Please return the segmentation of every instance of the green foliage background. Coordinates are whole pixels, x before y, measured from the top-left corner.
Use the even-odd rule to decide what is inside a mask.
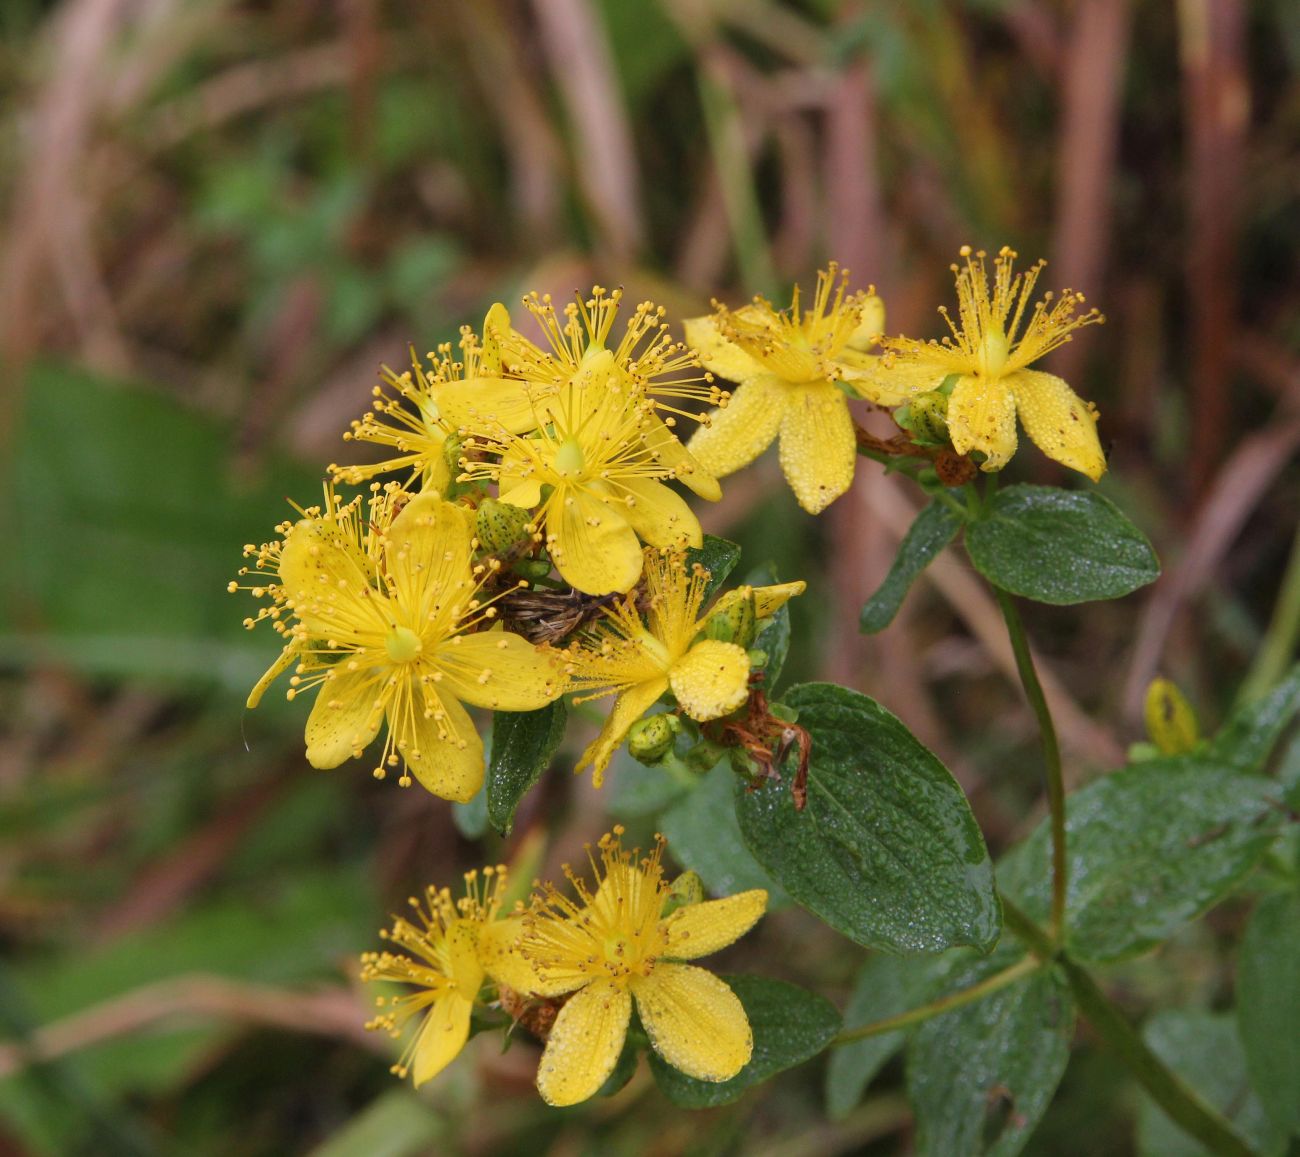
[[[1297,1119],[1296,842],[1260,845],[1255,816],[1300,779],[1300,749],[1285,736],[1267,782],[1247,752],[1238,785],[1197,766],[1144,765],[1103,780],[1141,733],[1141,691],[1158,670],[1185,688],[1212,734],[1240,697],[1269,689],[1287,669],[1300,623],[1300,564],[1296,561],[1300,19],[1287,0],[1203,0],[1174,7],[1109,0],[943,3],[584,0],[458,4],[24,0],[0,11],[0,185],[5,213],[0,251],[0,532],[0,1148],[44,1154],[778,1154],[956,1152],[979,1143],[981,1104],[942,1137],[913,1122],[902,1066],[873,1040],[794,1069],[727,1104],[691,1113],[670,1110],[645,1067],[619,1097],[553,1113],[531,1091],[535,1052],[483,1039],[421,1096],[390,1077],[387,1041],[365,1035],[355,957],[412,891],[504,857],[551,872],[617,816],[643,838],[662,827],[678,862],[724,893],[768,879],[748,855],[727,776],[685,790],[618,761],[602,794],[567,775],[584,734],[577,727],[503,839],[478,811],[371,781],[363,767],[311,772],[301,754],[302,713],[273,693],[250,715],[242,697],[276,651],[272,636],[240,629],[249,604],[224,592],[244,542],[264,540],[294,501],[310,501],[384,362],[396,366],[530,288],[563,296],[596,280],[663,303],[676,320],[760,290],[779,296],[835,257],[885,295],[891,331],[935,335],[961,243],[1051,256],[1046,281],[1083,288],[1111,319],[1062,351],[1055,366],[1100,406],[1112,467],[1101,487],[1153,541],[1166,567],[1161,583],[1119,600],[1025,611],[1048,672],[1073,788],[1071,819],[1137,817],[1134,829],[1094,822],[1079,845],[1121,843],[1125,867],[1078,901],[1106,946],[1101,980],[1161,1055],[1260,1144]],[[969,798],[995,859],[1018,841],[1024,881],[1006,887],[1032,912],[1042,880],[1037,740],[989,600],[960,552],[943,557],[900,599],[873,600],[871,637],[848,629],[889,570],[918,498],[864,459],[857,488],[816,521],[798,512],[770,457],[727,483],[705,526],[814,592],[795,602],[785,686],[829,678],[875,696],[942,757]],[[1065,1072],[1060,1093],[1024,1143],[1029,1154],[1196,1153],[1063,1015],[1046,1034],[1029,1013],[1059,999],[1047,976],[967,1015],[990,1019],[979,1055],[954,1055],[949,1017],[912,1036],[908,1054]],[[838,936],[776,891],[775,912],[720,965],[823,993],[856,1024],[903,1011],[955,977],[999,966],[955,953],[909,971]],[[1189,925],[1222,892],[1158,874],[1220,796],[1238,809],[1215,851],[1235,894]],[[1108,919],[1113,888],[1156,876],[1172,913],[1157,935]],[[994,517],[973,534],[974,566],[1023,591]],[[1027,446],[997,500],[1008,505],[1063,477]],[[1195,780],[1175,815],[1151,810],[1163,773]],[[1273,1053],[1242,1050],[1233,1007],[1246,1025],[1278,1026]],[[912,1093],[918,1104],[952,1100],[939,1063]],[[1133,589],[1108,556],[1087,581]],[[802,1022],[808,1054],[817,1051],[820,1004]]]

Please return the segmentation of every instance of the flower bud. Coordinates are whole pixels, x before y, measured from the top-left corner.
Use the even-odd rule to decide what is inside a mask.
[[[503,552],[526,540],[530,534],[531,512],[526,509],[493,499],[487,498],[479,505],[476,522],[476,535],[484,549],[491,553]]]
[[[1148,687],[1144,707],[1144,718],[1149,738],[1162,755],[1180,755],[1192,751],[1199,741],[1199,727],[1194,709],[1175,684],[1165,678],[1156,678]]]
[[[627,743],[628,753],[641,764],[653,765],[663,758],[672,748],[678,726],[676,717],[670,714],[660,713],[638,721],[629,729]]]
[[[757,633],[757,619],[755,601],[752,587],[743,586],[722,596],[708,617],[702,637],[723,642],[734,643],[747,649],[753,642]]]
[[[673,880],[668,893],[664,899],[661,911],[661,919],[667,917],[676,910],[703,902],[705,898],[705,893],[702,880],[696,872],[687,870]]]
[[[907,405],[895,411],[895,419],[900,426],[911,433],[918,444],[927,445],[947,445],[950,439],[946,420],[948,397],[938,390],[924,392],[913,397]]]

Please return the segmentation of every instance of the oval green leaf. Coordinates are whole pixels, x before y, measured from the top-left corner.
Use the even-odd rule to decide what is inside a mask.
[[[917,1120],[916,1152],[947,1157],[1012,1157],[1022,1149],[1047,1107],[1066,1067],[1075,1019],[1074,1005],[1063,981],[1052,971],[1043,971],[921,1025],[910,1038],[907,1053],[908,1090]],[[968,988],[1013,960],[1000,950],[994,957],[955,971],[950,978],[951,991]]]
[[[1051,487],[1020,485],[997,492],[984,516],[966,527],[966,548],[976,569],[1001,589],[1043,603],[1059,605],[1122,597],[1158,578],[1160,565],[1148,540],[1111,501],[1093,490],[1069,491]]]
[[[898,552],[885,580],[863,606],[860,617],[860,631],[870,634],[883,630],[892,622],[912,584],[924,570],[955,538],[963,522],[961,515],[944,501],[936,500],[920,512],[900,544]]]
[[[838,931],[865,946],[903,952],[933,952],[964,944],[986,949],[996,941],[1002,924],[987,849],[962,791],[936,756],[923,746],[898,719],[869,697],[833,684],[807,684],[793,688],[782,700],[796,711],[812,739],[807,805],[801,812],[794,808],[788,777],[750,790],[740,785],[736,808],[743,837],[758,862],[801,904]]]
[[[563,738],[567,714],[563,699],[531,712],[495,712],[493,722],[491,757],[486,776],[487,815],[494,829],[504,836],[511,831],[516,810],[522,797],[537,781],[550,764]]]

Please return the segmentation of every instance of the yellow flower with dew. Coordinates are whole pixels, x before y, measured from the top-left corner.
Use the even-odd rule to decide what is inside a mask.
[[[698,351],[705,369],[739,384],[725,408],[713,412],[687,445],[706,470],[722,478],[757,458],[779,436],[782,469],[802,508],[816,514],[850,488],[857,455],[855,432],[846,394],[836,383],[867,399],[885,405],[900,405],[906,398],[874,374],[876,358],[867,353],[883,331],[884,307],[872,290],[847,293],[848,273],[833,264],[819,275],[811,306],[803,309],[797,285],[790,309],[778,311],[761,296],[737,311],[715,302],[715,314],[685,322],[687,343]]]
[[[508,371],[527,381],[539,400],[560,395],[569,384],[601,385],[646,403],[640,436],[646,448],[663,467],[699,496],[714,502],[722,495],[717,481],[678,440],[675,430],[680,418],[699,420],[697,412],[684,408],[686,403],[722,406],[729,397],[701,367],[697,354],[672,338],[663,307],[647,301],[636,305],[617,344],[610,341],[623,297],[622,291],[595,286],[586,300],[579,296],[565,307],[562,320],[549,297],[531,293],[523,301],[543,334],[546,348],[537,345],[514,329],[504,328],[501,333],[501,357]]]
[[[455,901],[448,889],[427,888],[424,899],[410,898],[413,918],[396,917],[391,928],[378,934],[395,949],[362,954],[361,980],[368,982],[388,982],[409,986],[413,991],[375,999],[379,1013],[365,1025],[368,1029],[384,1031],[396,1040],[412,1018],[422,1019],[392,1070],[399,1077],[411,1076],[417,1088],[438,1074],[460,1053],[468,1038],[472,1011],[488,979],[479,957],[478,941],[482,928],[497,918],[506,884],[506,868],[499,866],[465,874],[465,895]]]
[[[427,371],[412,351],[412,369],[398,374],[384,366],[382,375],[385,386],[375,386],[373,409],[353,423],[343,439],[389,447],[393,454],[379,462],[359,465],[332,464],[329,469],[334,478],[354,485],[386,473],[409,472],[409,484],[444,494],[454,475],[447,451],[447,440],[466,424],[487,420],[519,434],[534,428],[535,411],[526,382],[502,375],[500,337],[509,327],[509,315],[499,303],[486,315],[483,341],[468,327],[462,328],[458,360],[447,342],[428,355],[432,366]]]
[[[675,475],[650,452],[643,440],[647,414],[634,389],[607,365],[564,385],[546,401],[545,422],[534,435],[517,436],[502,428],[491,434],[477,429],[465,440],[462,480],[485,479],[497,482],[501,503],[534,511],[533,526],[564,581],[592,596],[626,591],[638,582],[643,564],[641,541],[663,548],[701,546],[703,535],[697,518],[683,498],[664,483]]]
[[[474,563],[473,513],[428,493],[413,497],[393,485],[381,490],[376,483],[367,510],[358,498],[344,504],[327,489],[325,506],[303,510],[301,520],[278,527],[283,540],[244,551],[256,560],[252,573],[274,571],[278,580],[252,586],[252,591],[272,600],[247,626],[267,617],[287,642],[283,652],[249,696],[249,707],[256,706],[269,682],[296,662],[288,697],[316,688],[318,694],[306,726],[307,759],[316,768],[332,768],[362,753],[387,722],[387,736],[374,775],[382,779],[388,768],[405,764],[400,783],[409,786],[411,774],[433,793],[457,801],[468,801],[483,783],[484,757],[480,738],[463,704],[509,711],[534,710],[556,699],[565,685],[554,655],[514,634],[492,628],[497,612],[483,588],[499,579],[499,563]]]
[[[719,600],[707,614],[701,614],[709,573],[701,567],[688,568],[681,553],[648,551],[646,556],[644,598],[631,595],[605,610],[604,617],[579,644],[566,651],[571,689],[583,692],[575,701],[616,694],[612,710],[600,733],[579,759],[577,770],[593,767],[593,782],[599,787],[610,759],[630,728],[666,692],[671,689],[684,713],[701,722],[727,715],[744,704],[749,694],[750,659],[745,646],[703,636],[714,616],[725,612],[732,599]],[[752,593],[756,620],[768,617],[806,587],[800,581],[742,590]]]
[[[954,322],[946,308],[940,310],[952,333],[939,341],[920,342],[902,337],[885,338],[878,373],[880,383],[912,394],[935,389],[950,375],[957,377],[947,404],[946,422],[953,446],[961,454],[977,451],[985,454],[984,471],[998,471],[1012,458],[1017,446],[1016,415],[1032,441],[1049,457],[1097,481],[1107,468],[1096,430],[1097,413],[1059,377],[1027,367],[1068,340],[1078,328],[1104,321],[1097,309],[1079,312],[1085,296],[1067,289],[1058,298],[1049,292],[1030,309],[1034,288],[1045,263],[1041,260],[1020,273],[1014,273],[1015,252],[1004,246],[995,258],[991,288],[984,254],[963,246],[961,251],[965,265],[955,266],[959,321]]]
[[[766,909],[767,893],[761,889],[675,908],[666,918],[663,914],[673,886],[663,877],[661,836],[648,856],[621,847],[621,826],[598,841],[599,860],[587,849],[597,883],[593,889],[566,866],[565,873],[577,893],[576,902],[548,885],[525,916],[488,928],[481,943],[481,958],[497,983],[544,998],[571,994],[555,1018],[539,1067],[537,1084],[542,1097],[553,1106],[573,1105],[594,1095],[613,1071],[625,1040],[634,1002],[653,1049],[668,1063],[698,1080],[718,1082],[734,1077],[751,1058],[754,1038],[743,1006],[727,984],[705,969],[682,962],[711,954],[734,942],[754,925]]]

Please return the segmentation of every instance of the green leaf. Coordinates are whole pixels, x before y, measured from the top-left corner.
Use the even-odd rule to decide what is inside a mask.
[[[763,651],[768,658],[764,670],[764,684],[769,694],[778,682],[790,646],[791,630],[789,604],[785,603],[768,619],[760,620],[762,625],[753,643],[753,648]],[[751,586],[773,585],[778,582],[775,568],[769,563],[750,572],[744,581]]]
[[[409,1090],[394,1090],[382,1094],[333,1133],[329,1140],[311,1151],[310,1157],[413,1157],[433,1151],[430,1147],[446,1137],[449,1127],[447,1120],[435,1109]]]
[[[1062,978],[1049,969],[1001,989],[984,998],[923,1023],[912,1035],[907,1048],[908,1091],[917,1118],[916,1152],[955,1157],[1011,1157],[1022,1149],[1047,1107],[1066,1067],[1075,1019],[1074,1006]],[[1013,962],[1013,958],[1001,950],[993,957],[953,971],[948,988],[954,991],[967,988]]]
[[[1277,740],[1300,708],[1300,665],[1296,665],[1275,688],[1266,695],[1239,706],[1209,744],[1210,757],[1243,772],[1260,772]]]
[[[892,622],[912,584],[924,570],[955,538],[963,523],[962,517],[945,502],[936,500],[920,512],[902,541],[895,559],[885,580],[863,606],[860,618],[860,630],[864,633],[875,633],[884,629]]]
[[[486,777],[487,813],[493,828],[503,835],[509,834],[513,826],[514,815],[522,797],[537,781],[550,764],[563,738],[567,716],[564,700],[557,701],[532,712],[499,712],[494,713],[492,751]]]
[[[791,984],[768,978],[744,975],[724,977],[745,1008],[753,1034],[754,1046],[750,1061],[734,1078],[716,1083],[697,1080],[671,1067],[652,1051],[648,1060],[658,1087],[677,1106],[694,1109],[709,1108],[734,1102],[748,1089],[819,1054],[840,1029],[840,1017],[833,1005],[822,997]]]
[[[737,810],[742,834],[755,857],[796,900],[838,931],[863,945],[901,952],[932,952],[959,945],[990,947],[1000,934],[1001,917],[984,840],[960,788],[939,760],[895,717],[869,697],[842,687],[815,683],[796,687],[783,697],[813,738],[806,809],[795,810],[788,779],[738,791]]]
[[[860,969],[844,1015],[844,1029],[849,1030],[909,1011],[931,999],[940,978],[953,963],[945,956],[913,957],[873,954]],[[837,1047],[830,1054],[825,1083],[827,1111],[831,1119],[842,1120],[857,1106],[870,1082],[889,1059],[905,1042],[907,1030],[897,1030]]]
[[[1223,1113],[1258,1153],[1275,1152],[1280,1139],[1248,1085],[1246,1063],[1232,1015],[1199,1011],[1167,1010],[1154,1016],[1143,1029],[1144,1039],[1158,1057],[1213,1107]],[[1138,1149],[1141,1157],[1202,1157],[1209,1152],[1185,1133],[1144,1095],[1140,1104],[1138,1124]],[[1295,1071],[1277,1075],[1295,1081]]]
[[[697,564],[709,571],[710,577],[705,589],[704,600],[705,605],[720,588],[740,560],[742,548],[736,543],[710,535],[704,535],[702,547],[686,550],[685,565],[689,569]]]
[[[0,471],[0,485],[9,487],[0,522],[7,548],[0,557],[0,663],[25,666],[52,662],[100,675],[218,684],[244,694],[280,652],[282,642],[268,627],[246,632],[241,622],[258,604],[244,592],[233,596],[225,589],[242,563],[241,545],[273,537],[273,526],[291,513],[285,494],[307,503],[319,495],[319,475],[272,460],[256,470],[232,468],[232,431],[149,391],[100,379],[80,369],[42,364],[30,369],[23,414],[10,461]]]
[[[681,865],[698,873],[711,896],[728,896],[754,888],[763,888],[769,892],[769,908],[791,900],[755,860],[741,837],[734,804],[736,776],[726,759],[700,780],[699,785],[679,799],[660,817],[659,826],[668,841],[670,853]]]
[[[1264,896],[1252,916],[1245,934],[1238,965],[1237,984],[1238,1021],[1250,1080],[1273,1123],[1285,1134],[1300,1134],[1300,892]]]
[[[1101,962],[1122,959],[1153,948],[1232,891],[1271,845],[1284,818],[1273,805],[1280,791],[1274,782],[1189,756],[1145,761],[1091,783],[1067,799],[1067,847],[1069,859],[1068,947],[1077,960]],[[1037,918],[1047,915],[1050,882],[1050,836],[1046,820],[1026,841],[1007,855],[998,867],[999,885]]]
[[[1157,579],[1161,569],[1149,542],[1112,502],[1093,490],[1071,491],[1042,486],[1020,485],[997,492],[984,516],[966,527],[966,546],[974,566],[993,584],[1007,591],[1039,602],[1060,605],[1121,597]]]

